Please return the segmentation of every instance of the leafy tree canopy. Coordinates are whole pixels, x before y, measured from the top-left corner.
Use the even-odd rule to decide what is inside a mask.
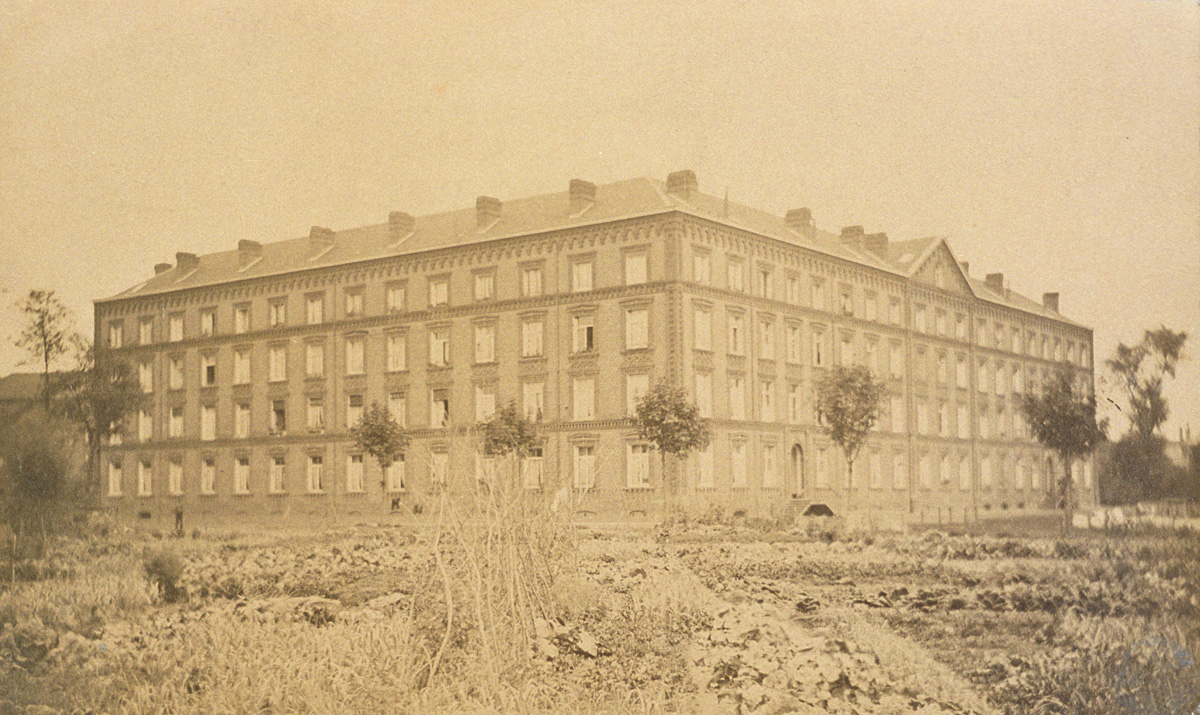
[[[710,442],[709,422],[701,417],[697,406],[688,401],[685,390],[660,381],[637,402],[634,423],[639,437],[654,444],[662,455],[681,456],[694,449],[701,449]]]
[[[1119,344],[1112,358],[1106,360],[1106,365],[1129,405],[1131,429],[1145,439],[1163,424],[1169,415],[1168,407],[1163,392],[1163,384],[1166,376],[1174,378],[1178,361],[1183,358],[1183,347],[1188,336],[1185,331],[1175,332],[1161,325],[1159,329],[1145,331],[1142,340],[1133,346]]]
[[[496,411],[492,417],[480,425],[483,437],[483,449],[486,454],[492,456],[506,456],[512,454],[522,457],[527,456],[541,444],[535,426],[514,403],[510,402]]]
[[[76,335],[71,339],[76,355],[76,366],[64,375],[57,391],[57,407],[67,419],[77,424],[87,437],[89,474],[98,479],[95,469],[101,445],[112,435],[122,433],[125,418],[139,407],[144,399],[136,374],[128,363],[105,352],[98,353],[86,339]]]
[[[359,422],[350,428],[350,433],[359,448],[376,459],[382,469],[386,470],[403,455],[409,443],[409,437],[386,408],[374,401],[364,412]]]
[[[1020,408],[1036,439],[1044,446],[1056,452],[1066,462],[1089,455],[1105,437],[1106,422],[1096,420],[1096,401],[1094,395],[1080,384],[1074,368],[1062,363],[1047,382],[1040,394],[1028,393],[1022,396]]]
[[[817,384],[816,409],[818,418],[828,429],[832,440],[842,448],[848,463],[852,464],[867,435],[878,419],[885,390],[885,384],[876,380],[864,365],[839,366],[825,373]]]

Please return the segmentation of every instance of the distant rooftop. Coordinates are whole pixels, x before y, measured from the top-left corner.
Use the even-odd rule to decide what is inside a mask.
[[[683,212],[899,276],[910,276],[944,240],[936,237],[888,242],[885,234],[863,235],[861,227],[849,227],[841,236],[814,227],[809,209],[797,209],[782,217],[698,191],[695,176],[687,171],[673,173],[666,183],[646,176],[598,186],[575,179],[567,191],[506,201],[480,196],[476,206],[418,217],[393,211],[388,222],[336,231],[315,226],[308,236],[268,243],[241,241],[237,249],[200,256],[179,252],[176,264],[159,264],[153,277],[102,302],[385,258],[676,211]],[[1010,290],[968,277],[970,288],[980,299],[1059,320],[1068,320],[1054,310]]]

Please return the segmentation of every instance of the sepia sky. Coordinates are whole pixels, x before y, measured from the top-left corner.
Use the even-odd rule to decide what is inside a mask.
[[[19,324],[12,302],[32,287],[56,289],[90,332],[91,302],[142,281],[179,250],[201,253],[232,249],[243,237],[266,242],[303,236],[313,224],[339,229],[384,221],[393,209],[418,215],[470,205],[480,193],[507,199],[565,189],[571,177],[602,182],[695,169],[701,190],[776,213],[808,205],[822,229],[860,224],[898,240],[941,234],[976,276],[1002,271],[1012,288],[1033,298],[1058,290],[1064,315],[1094,327],[1097,361],[1159,324],[1189,331],[1191,357],[1170,389],[1169,437],[1186,421],[1200,434],[1200,9],[1195,0],[1092,0],[859,3],[837,0],[793,2],[412,2],[354,6],[309,0],[232,3],[207,0],[0,0],[0,375],[22,367],[9,339]]]

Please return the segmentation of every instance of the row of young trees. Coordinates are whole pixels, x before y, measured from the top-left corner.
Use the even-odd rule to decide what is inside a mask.
[[[25,419],[46,422],[42,430],[8,429],[1,447],[7,451],[7,472],[33,462],[19,455],[21,435],[73,427],[82,434],[87,445],[88,492],[98,493],[99,446],[120,429],[127,415],[136,410],[144,399],[131,366],[96,350],[87,339],[74,331],[70,313],[52,291],[32,290],[19,304],[25,325],[13,342],[42,368],[42,411]],[[1154,454],[1162,455],[1162,438],[1155,434],[1169,415],[1163,391],[1165,378],[1174,376],[1187,335],[1164,328],[1146,332],[1141,342],[1133,346],[1119,345],[1114,356],[1106,362],[1113,380],[1129,406],[1130,431],[1115,448],[1113,463],[1120,472],[1118,479],[1143,496],[1153,491],[1147,483],[1162,479],[1153,472]],[[1023,395],[1019,406],[1038,442],[1057,453],[1063,472],[1054,495],[1060,508],[1069,509],[1073,502],[1071,464],[1088,456],[1105,437],[1106,422],[1097,420],[1095,394],[1065,363],[1038,392]],[[847,463],[847,508],[855,458],[878,419],[886,389],[864,366],[846,366],[827,371],[816,386],[816,412],[819,420],[842,451]],[[639,435],[659,451],[665,477],[667,457],[679,459],[709,443],[710,429],[682,388],[660,382],[637,403],[634,424]],[[479,427],[485,455],[527,457],[541,443],[535,426],[511,403]],[[350,432],[362,450],[376,459],[385,471],[407,449],[409,437],[383,406],[374,403]],[[6,502],[13,518],[28,511],[30,495],[60,494],[58,487],[35,484],[51,477],[32,478],[26,474],[7,479]],[[52,368],[68,360],[72,365],[59,373]]]

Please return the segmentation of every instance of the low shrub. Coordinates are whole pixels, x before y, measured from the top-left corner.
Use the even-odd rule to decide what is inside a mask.
[[[186,600],[188,591],[180,583],[184,573],[184,563],[182,559],[177,553],[167,550],[156,550],[148,553],[142,563],[147,576],[158,588],[159,594],[164,601],[171,603]]]

